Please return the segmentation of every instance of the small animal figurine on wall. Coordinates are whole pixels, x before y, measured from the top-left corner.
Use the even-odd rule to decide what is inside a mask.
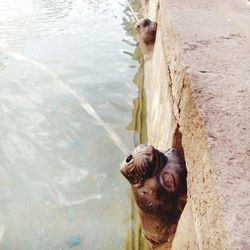
[[[151,146],[147,145],[138,145],[133,151],[122,163],[120,170],[121,172],[131,185],[133,194],[138,210],[141,221],[143,234],[148,241],[151,249],[163,245],[167,244],[172,241],[180,216],[186,203],[186,196],[187,190],[186,179],[187,173],[184,160],[180,155],[176,149],[172,148],[163,153]]]
[[[139,34],[140,42],[142,49],[143,53],[146,54],[150,54],[153,50],[155,42],[157,29],[157,23],[152,21],[151,20],[147,18],[143,18],[138,21],[135,27]]]

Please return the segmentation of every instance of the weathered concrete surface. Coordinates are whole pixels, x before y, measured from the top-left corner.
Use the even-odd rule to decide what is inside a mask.
[[[188,171],[188,201],[179,223],[172,249],[250,249],[250,179],[249,175],[250,141],[250,12],[249,1],[209,1],[195,0],[191,1],[177,0],[173,1],[159,0],[148,0],[144,2],[146,17],[158,22],[158,28],[154,51],[146,60],[146,88],[148,105],[148,131],[149,143],[159,148],[164,149],[170,147],[176,136],[174,132],[179,124],[182,135],[182,140]]]

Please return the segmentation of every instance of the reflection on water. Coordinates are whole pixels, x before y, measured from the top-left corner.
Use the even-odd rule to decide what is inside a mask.
[[[128,129],[133,130],[137,132],[134,139],[136,145],[140,144],[147,143],[147,136],[146,115],[147,115],[146,108],[146,96],[144,90],[144,63],[142,54],[139,48],[137,46],[133,55],[134,60],[138,60],[140,67],[139,65],[138,71],[135,76],[134,78],[134,82],[137,87],[138,87],[139,93],[137,98],[133,100],[133,107],[132,116],[133,118],[131,122],[128,126]]]
[[[0,249],[124,249],[131,226],[131,210],[126,181],[120,175],[118,168],[125,151],[143,139],[137,139],[137,135],[146,134],[146,130],[141,120],[144,115],[142,110],[145,100],[140,86],[141,97],[135,103],[133,115],[139,115],[139,119],[135,118],[131,124],[131,116],[133,101],[138,96],[138,90],[132,80],[139,67],[137,58],[131,58],[126,55],[133,53],[134,40],[123,30],[121,23],[125,24],[126,12],[126,1],[45,0],[23,0],[19,1],[3,0],[0,4],[0,89],[0,140]],[[142,67],[137,75],[143,75]],[[128,123],[130,130],[125,129]]]
[[[133,38],[133,42],[124,38],[123,41],[133,47],[134,47],[134,51],[124,51],[131,59],[137,61],[139,66],[133,80],[134,84],[138,87],[138,97],[133,100],[132,120],[127,127],[129,130],[136,131],[134,135],[134,141],[136,145],[143,143],[147,143],[147,132],[146,117],[147,113],[146,106],[146,96],[144,90],[144,65],[143,56],[140,50],[138,44],[134,41],[138,41],[137,36],[134,26],[135,27],[136,22],[140,16],[141,7],[141,2],[134,0],[128,0],[129,6],[124,7],[124,15],[122,25],[128,36]],[[129,250],[147,250],[147,245],[145,239],[142,234],[141,227],[138,215],[136,211],[135,204],[133,201],[132,195],[130,192],[131,206],[131,218],[132,226],[127,240],[126,249]],[[133,65],[130,66],[133,67]]]
[[[132,0],[127,0],[128,4],[123,11],[125,15],[123,19],[122,25],[128,36],[133,38],[134,42],[133,43],[129,40],[123,38],[123,42],[134,48],[134,52],[128,51],[123,52],[128,55],[133,60],[137,61],[139,66],[137,71],[133,80],[134,84],[138,87],[138,97],[135,99],[133,101],[132,122],[126,127],[131,130],[138,132],[135,137],[135,145],[141,144],[143,143],[147,143],[147,137],[146,114],[147,116],[146,107],[146,97],[144,91],[144,62],[142,53],[138,45],[137,38],[137,34],[135,30],[135,25],[137,21],[140,16],[140,11],[142,7],[140,1]]]

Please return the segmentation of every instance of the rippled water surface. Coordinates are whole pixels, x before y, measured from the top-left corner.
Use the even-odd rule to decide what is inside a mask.
[[[134,145],[134,132],[126,128],[131,121],[133,100],[139,93],[133,81],[138,65],[128,54],[134,52],[133,41],[123,29],[125,20],[126,1],[106,0],[1,0],[0,5],[0,169],[0,249],[110,249],[124,249],[130,226],[130,205],[127,182],[119,174],[119,165],[127,148],[131,149]]]

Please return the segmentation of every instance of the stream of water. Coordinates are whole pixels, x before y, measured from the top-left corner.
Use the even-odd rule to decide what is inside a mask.
[[[36,249],[87,249],[115,250],[124,249],[131,225],[131,206],[128,194],[128,184],[119,172],[119,164],[128,150],[133,148],[139,134],[132,129],[138,130],[132,117],[133,106],[139,105],[135,100],[138,95],[138,87],[132,82],[139,67],[138,61],[131,59],[135,48],[135,42],[128,34],[126,27],[135,20],[125,12],[130,8],[127,1],[105,0],[1,0],[0,9],[0,165],[0,249],[16,249],[21,250]]]

